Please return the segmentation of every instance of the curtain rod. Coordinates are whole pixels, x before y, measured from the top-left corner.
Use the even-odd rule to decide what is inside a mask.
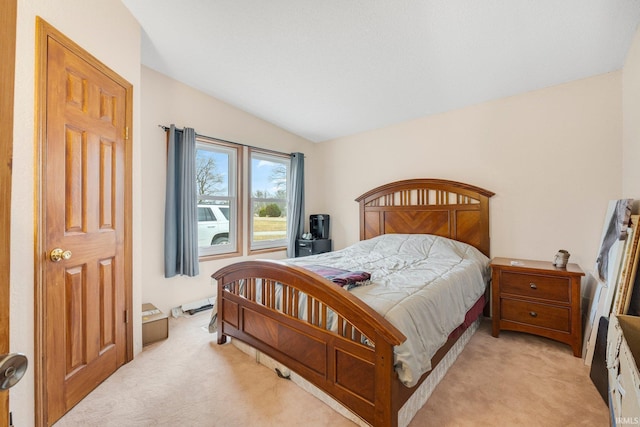
[[[222,142],[233,144],[254,149],[264,152],[285,156],[291,156],[291,154],[289,153],[280,152],[275,150],[266,149],[246,144],[214,137],[204,135],[196,133],[196,135],[201,137],[216,140]],[[162,128],[165,132],[171,128],[163,125],[158,125],[158,127]],[[183,130],[181,129],[175,128],[178,130]]]

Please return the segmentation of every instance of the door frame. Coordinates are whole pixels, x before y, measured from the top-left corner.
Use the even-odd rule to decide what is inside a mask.
[[[47,131],[46,127],[47,109],[47,68],[48,64],[47,49],[49,38],[53,39],[122,86],[126,90],[125,111],[125,128],[129,130],[124,137],[126,146],[125,151],[124,240],[125,307],[128,314],[132,313],[132,255],[132,160],[133,150],[132,131],[133,89],[132,85],[78,45],[40,17],[36,18],[36,77],[35,126],[36,151],[35,156],[35,257],[34,263],[35,285],[35,353],[34,357],[35,377],[35,426],[46,425],[47,416],[46,383],[46,347],[45,324],[47,320],[46,306],[45,265],[49,248],[44,247],[46,233],[45,226],[45,212],[44,199],[46,182],[44,182],[46,159],[45,151]],[[130,315],[126,317],[126,363],[133,359],[133,322]]]
[[[11,212],[12,163],[13,151],[14,101],[17,10],[17,0],[3,0],[0,13],[0,95],[0,136],[0,158],[2,162],[0,166],[0,235],[4,236],[0,243],[0,355],[9,353],[10,341],[10,294]],[[0,425],[9,425],[9,391],[0,392]]]

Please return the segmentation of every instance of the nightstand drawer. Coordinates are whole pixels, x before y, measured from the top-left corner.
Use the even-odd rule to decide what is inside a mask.
[[[316,239],[312,240],[302,239],[298,239],[296,243],[296,257],[300,257],[319,254],[331,251],[331,247],[332,243],[331,239]]]
[[[298,252],[297,256],[301,257],[306,256],[312,255],[313,253],[311,245],[302,245],[302,244],[298,246]]]
[[[570,309],[568,308],[553,306],[518,300],[501,299],[501,319],[555,330],[565,332],[570,332]]]
[[[570,279],[566,277],[558,277],[502,271],[500,281],[501,293],[506,294],[512,294],[525,297],[536,298],[569,303],[571,298],[571,286]]]

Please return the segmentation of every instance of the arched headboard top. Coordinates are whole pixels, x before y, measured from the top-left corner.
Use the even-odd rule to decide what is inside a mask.
[[[386,184],[370,190],[356,199],[360,206],[360,239],[364,240],[383,234],[399,233],[404,234],[433,234],[461,241],[473,245],[486,255],[490,255],[489,224],[489,198],[493,196],[493,192],[472,185],[454,181],[424,178],[398,181]]]

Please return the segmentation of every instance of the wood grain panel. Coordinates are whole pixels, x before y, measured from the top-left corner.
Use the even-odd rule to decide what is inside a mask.
[[[66,378],[74,374],[72,373],[87,363],[86,344],[86,333],[85,329],[86,303],[85,285],[86,277],[86,265],[74,266],[66,269],[65,274],[65,322],[66,328],[65,343],[67,359],[66,362]]]
[[[99,164],[100,174],[99,213],[99,229],[113,229],[113,222],[114,214],[113,210],[115,203],[114,183],[116,180],[116,175],[113,166],[115,162],[115,151],[113,148],[113,142],[101,138],[100,145],[100,155]]]
[[[222,308],[222,319],[227,322],[233,326],[237,329],[239,329],[239,316],[238,305],[234,302],[228,300],[224,300]]]
[[[244,308],[241,310],[243,326],[244,324],[243,331],[273,348],[278,348],[278,329],[279,323],[250,309]]]
[[[114,262],[113,258],[105,259],[99,261],[100,288],[100,350],[101,353],[116,342],[115,331],[116,311],[116,290],[115,281]]]
[[[571,311],[569,307],[562,307],[517,300],[502,298],[500,303],[501,307],[501,321],[510,321],[570,333],[570,315]]]
[[[363,398],[369,402],[374,403],[375,395],[375,365],[340,349],[336,349],[335,368],[336,376],[335,381],[337,385],[354,394]]]
[[[364,227],[361,232],[367,240],[383,233],[383,230],[381,229],[380,212],[366,212],[365,215],[366,221],[361,223],[361,227]]]
[[[543,299],[568,303],[571,303],[571,285],[569,277],[563,277],[539,275],[502,271],[500,277],[500,289],[502,293],[511,294],[538,299]]]
[[[111,94],[101,90],[100,95],[100,118],[104,121],[109,122],[115,126],[115,122],[116,118],[114,113],[116,108],[116,98]]]
[[[457,210],[455,214],[455,228],[456,234],[451,237],[457,240],[479,248],[482,244],[482,237],[483,239],[482,229],[480,221],[481,214],[478,210]]]
[[[66,102],[67,106],[81,110],[85,110],[87,97],[86,89],[87,83],[86,79],[76,73],[72,69],[67,69],[66,92]]]
[[[277,348],[284,353],[296,360],[300,361],[307,367],[321,375],[326,375],[327,369],[327,347],[325,343],[307,335],[286,327],[280,326],[278,329],[278,344]]]
[[[66,163],[64,173],[65,185],[66,207],[65,220],[66,224],[65,231],[77,233],[82,232],[86,232],[86,218],[84,214],[86,210],[86,154],[87,140],[86,133],[79,129],[70,126],[66,126],[65,138],[66,140]]]
[[[384,215],[384,224],[385,234],[431,234],[446,237],[451,237],[449,211],[387,211]]]

